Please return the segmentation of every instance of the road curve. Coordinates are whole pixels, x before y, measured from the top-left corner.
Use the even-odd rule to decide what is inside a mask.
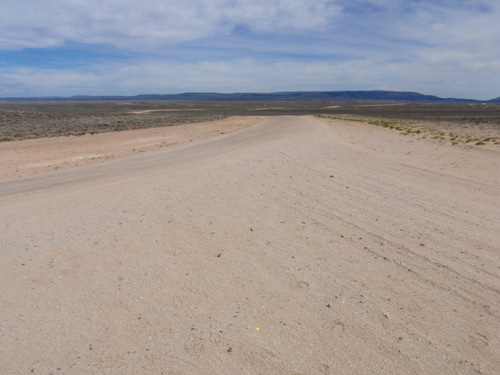
[[[360,132],[309,117],[271,117],[250,128],[198,142],[83,167],[0,181],[0,373],[135,374],[293,373],[298,374],[492,374],[500,372],[500,278],[498,185],[420,166],[396,146],[392,154],[360,146],[356,139]],[[374,129],[372,135],[406,143],[385,129]]]
[[[276,124],[268,124],[272,121],[267,119],[257,126],[241,131],[236,134],[229,134],[186,145],[164,149],[147,153],[82,167],[51,172],[27,177],[6,179],[0,182],[0,202],[8,202],[15,196],[30,194],[63,186],[67,189],[74,187],[109,183],[113,181],[118,182],[124,179],[135,178],[154,173],[159,169],[163,172],[168,172],[168,168],[177,168],[200,162],[261,142],[269,141],[292,131],[298,131],[297,125],[294,121],[286,122],[275,121]]]

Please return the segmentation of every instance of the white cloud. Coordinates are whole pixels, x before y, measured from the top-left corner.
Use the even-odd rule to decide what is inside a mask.
[[[92,90],[99,89],[99,86],[103,83],[102,78],[94,73],[77,71],[62,71],[51,69],[16,68],[8,68],[0,69],[0,91],[4,97],[36,96],[71,95],[74,93],[79,93],[87,89]]]
[[[87,94],[98,95],[132,95],[144,93],[174,93],[192,91],[245,92],[262,92],[298,90],[383,89],[407,91],[419,91],[427,94],[484,99],[488,99],[498,96],[498,87],[495,81],[488,78],[492,72],[480,70],[473,76],[465,74],[462,66],[447,65],[445,71],[439,70],[434,66],[411,62],[407,63],[391,63],[363,59],[333,63],[329,62],[314,62],[280,61],[265,63],[250,59],[239,59],[227,61],[201,61],[178,64],[161,61],[143,61],[132,64],[100,66],[98,70],[90,66],[87,72],[31,69],[0,69],[0,92],[4,92],[3,96],[34,96]],[[476,81],[482,81],[482,85],[478,86]],[[442,81],[448,82],[444,87]]]
[[[143,50],[162,47],[189,40],[227,34],[237,27],[242,27],[255,33],[280,32],[299,32],[322,29],[328,25],[341,9],[330,0],[316,0],[312,2],[298,0],[193,0],[175,1],[153,0],[144,1],[128,0],[1,0],[0,27],[0,49],[18,50],[28,47],[42,48],[61,44],[65,41],[73,41],[85,43],[107,43],[118,47],[135,50]]]
[[[498,96],[500,61],[500,50],[497,46],[500,35],[500,3],[496,0],[478,0],[473,2],[462,0],[332,0],[183,0],[151,0],[142,2],[126,0],[0,0],[0,49],[17,51],[27,47],[44,48],[70,42],[89,44],[107,44],[119,51],[121,62],[110,63],[114,55],[100,54],[102,47],[86,51],[92,58],[67,70],[73,61],[65,61],[65,70],[35,68],[36,64],[22,68],[0,63],[0,96],[17,95],[131,94],[152,92],[161,93],[188,91],[260,91],[332,89],[386,89],[418,91],[431,94],[485,99]],[[55,50],[52,60],[56,61],[59,51]]]

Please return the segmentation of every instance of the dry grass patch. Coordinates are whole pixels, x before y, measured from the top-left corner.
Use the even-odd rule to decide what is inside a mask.
[[[500,145],[500,136],[498,128],[485,128],[471,127],[463,124],[441,123],[437,123],[418,121],[404,121],[363,119],[359,118],[330,116],[318,114],[314,117],[348,121],[361,122],[394,130],[399,132],[403,135],[417,136],[423,139],[428,138],[444,143],[448,143],[454,145],[473,145],[477,146],[494,145]],[[496,132],[499,135],[491,135]]]

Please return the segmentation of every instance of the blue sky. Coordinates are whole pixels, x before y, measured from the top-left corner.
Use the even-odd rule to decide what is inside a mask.
[[[500,96],[500,1],[493,0],[244,0],[0,0],[0,97],[63,95],[127,95],[151,93],[174,93],[194,91],[240,92],[264,92],[306,90],[384,90],[414,91],[446,97],[489,99]]]

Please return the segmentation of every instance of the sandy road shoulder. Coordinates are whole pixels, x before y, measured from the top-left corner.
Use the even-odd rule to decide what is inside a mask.
[[[44,138],[0,143],[0,178],[17,177],[25,176],[47,171],[89,164],[124,156],[170,146],[182,144],[231,132],[251,126],[261,121],[263,117],[250,117],[235,116],[222,120],[165,127],[104,133],[91,135],[50,138]]]

